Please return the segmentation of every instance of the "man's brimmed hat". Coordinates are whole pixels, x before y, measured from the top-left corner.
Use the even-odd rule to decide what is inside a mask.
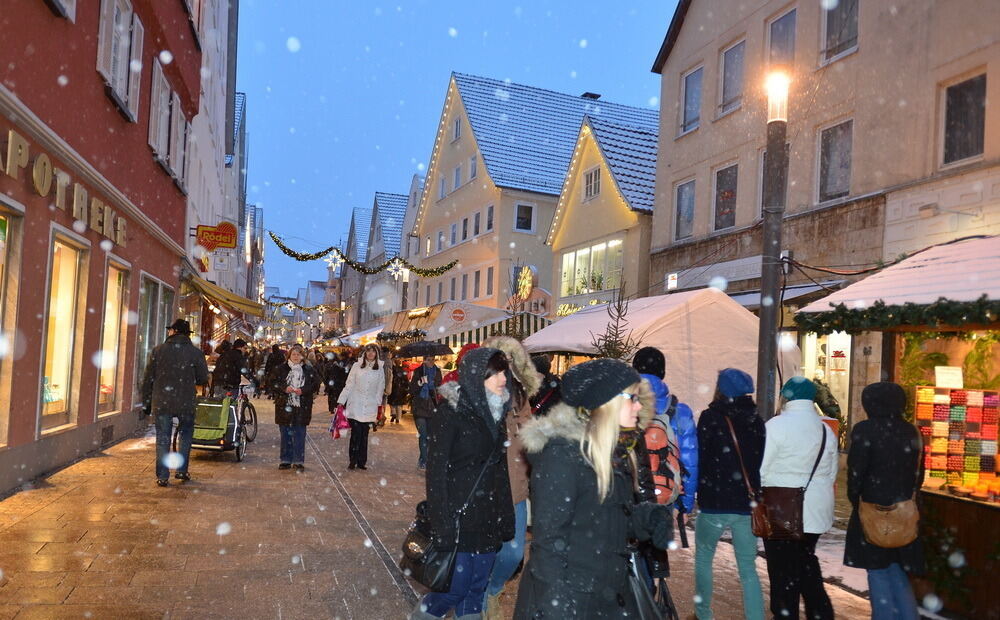
[[[178,333],[189,334],[191,333],[191,328],[190,324],[187,320],[181,319],[176,319],[171,325],[167,326],[167,330],[173,330]]]

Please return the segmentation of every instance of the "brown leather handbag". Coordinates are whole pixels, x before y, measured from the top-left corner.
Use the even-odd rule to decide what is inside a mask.
[[[886,506],[864,501],[859,501],[859,516],[864,536],[868,543],[881,548],[898,548],[910,544],[918,537],[919,511],[916,502],[916,489],[919,489],[921,476],[919,454],[918,456],[914,496],[909,499]]]
[[[750,508],[751,506],[751,528],[754,535],[759,537],[766,538],[771,536],[771,526],[767,511],[767,506],[763,501],[759,493],[754,490],[750,483],[743,459],[739,443],[736,436],[731,420],[726,416],[725,418],[731,434],[736,450],[747,492]]]
[[[826,438],[825,424],[821,429],[822,433],[821,445],[806,485],[802,487],[763,487],[763,501],[766,506],[772,532],[766,537],[773,540],[802,540],[804,536],[804,528],[803,517],[805,492],[812,479],[820,461],[825,448]]]

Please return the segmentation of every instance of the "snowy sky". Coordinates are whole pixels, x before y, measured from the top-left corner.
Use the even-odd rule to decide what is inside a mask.
[[[407,193],[412,173],[425,174],[451,71],[481,75],[569,93],[598,92],[607,100],[639,106],[658,107],[659,80],[650,70],[676,5],[676,0],[634,0],[621,3],[590,0],[541,0],[486,7],[485,3],[453,0],[428,0],[382,3],[363,0],[241,0],[237,89],[247,93],[249,146],[248,201],[263,206],[265,227],[283,236],[292,248],[311,252],[346,237],[352,207],[371,207],[375,191]],[[309,279],[325,280],[324,262],[301,263],[283,255],[268,238],[265,252],[267,285],[277,285],[290,296]]]

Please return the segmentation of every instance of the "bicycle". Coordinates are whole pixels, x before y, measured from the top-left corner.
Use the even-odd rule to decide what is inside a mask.
[[[247,391],[252,391],[256,389],[254,383],[239,386],[237,393],[237,414],[244,430],[244,433],[248,442],[253,442],[257,435],[258,427],[258,420],[256,410],[249,397]]]

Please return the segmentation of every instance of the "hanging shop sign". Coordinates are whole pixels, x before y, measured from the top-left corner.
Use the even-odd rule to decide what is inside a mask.
[[[460,323],[464,321],[466,317],[466,313],[464,309],[460,308],[456,308],[452,311],[451,316],[452,320],[457,323]]]
[[[74,220],[81,222],[84,228],[80,232],[88,227],[120,247],[125,247],[127,240],[127,220],[99,195],[91,195],[86,187],[72,180],[68,173],[55,165],[49,155],[42,151],[32,153],[30,143],[14,129],[9,129],[6,152],[0,151],[0,173],[19,181],[23,173],[34,192],[39,196],[52,198],[51,206],[71,213]]]
[[[233,223],[224,221],[216,226],[211,226],[199,225],[196,230],[196,243],[211,253],[220,248],[231,249],[236,247],[238,231]]]

